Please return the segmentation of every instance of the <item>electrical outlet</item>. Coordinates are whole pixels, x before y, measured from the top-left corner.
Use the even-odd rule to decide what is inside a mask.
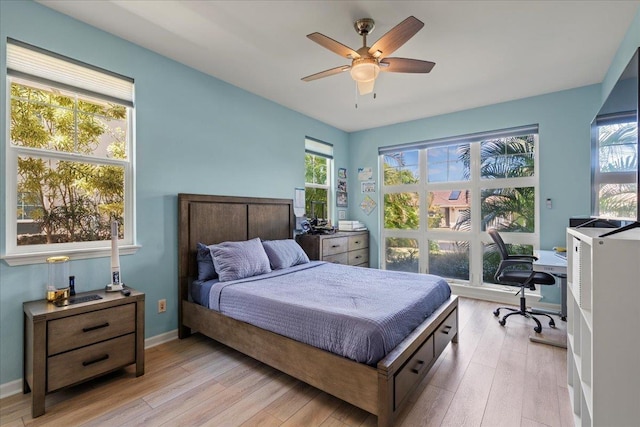
[[[158,313],[162,313],[166,311],[166,299],[162,299],[158,300]]]

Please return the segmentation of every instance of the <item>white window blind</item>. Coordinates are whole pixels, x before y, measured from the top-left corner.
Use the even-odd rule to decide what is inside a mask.
[[[134,101],[133,79],[79,61],[9,38],[7,45],[7,75],[25,78],[48,84],[55,82],[55,86],[60,86],[111,102],[133,107]]]
[[[538,133],[538,124],[529,125],[503,129],[456,136],[396,145],[379,147],[378,154],[384,154],[393,153],[399,151],[414,150],[466,143],[470,143],[493,139],[497,139],[507,137],[515,137]]]
[[[305,151],[310,154],[317,155],[327,158],[333,159],[333,145],[328,143],[306,137],[305,142]]]

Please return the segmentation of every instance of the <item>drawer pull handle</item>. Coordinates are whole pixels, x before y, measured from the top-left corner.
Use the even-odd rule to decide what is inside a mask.
[[[355,241],[356,246],[358,244],[360,244],[360,241]]]
[[[423,367],[424,365],[424,361],[419,360],[418,362],[417,360],[416,366],[413,368],[411,368],[411,372],[417,374],[418,374]]]
[[[452,326],[447,325],[443,328],[442,333],[446,334],[450,333],[449,332],[452,328]]]
[[[87,366],[109,359],[109,355],[107,354],[92,360],[82,362],[82,365],[86,367]]]
[[[333,245],[330,247],[335,248],[337,248],[341,246],[339,245]]]
[[[363,257],[359,255],[355,257],[355,259],[359,259]]]
[[[104,328],[109,326],[109,324],[108,322],[104,322],[106,323],[90,327],[82,328],[83,332],[88,332],[99,329]]]

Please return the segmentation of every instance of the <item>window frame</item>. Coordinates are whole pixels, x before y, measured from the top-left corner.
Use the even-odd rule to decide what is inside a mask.
[[[327,180],[326,184],[310,183],[306,182],[306,162],[305,165],[305,184],[304,182],[305,194],[307,188],[313,188],[322,189],[327,191],[327,200],[326,213],[327,217],[322,219],[330,220],[334,212],[332,188],[333,172],[333,145],[310,137],[305,137],[305,163],[307,155],[324,158],[327,160]],[[308,214],[305,206],[305,217]]]
[[[635,142],[636,150],[636,170],[624,171],[600,172],[600,128],[603,126],[628,123],[636,126],[636,136],[638,133],[638,121],[635,111],[624,112],[611,114],[605,114],[597,116],[592,124],[591,131],[591,189],[592,198],[591,212],[594,217],[601,217],[600,206],[600,185],[613,184],[634,184],[640,188],[640,146],[637,137]],[[636,218],[630,217],[625,220],[638,221],[640,218]],[[640,200],[636,200],[636,203],[640,204]],[[640,189],[636,188],[636,194]]]
[[[135,253],[140,247],[136,242],[135,189],[135,107],[133,103],[133,80],[130,78],[131,102],[123,101],[111,95],[54,81],[45,77],[37,75],[37,66],[33,75],[11,69],[8,62],[5,83],[6,96],[5,135],[5,169],[6,173],[5,190],[5,221],[3,225],[5,232],[5,241],[4,252],[1,257],[9,266],[42,263],[46,262],[46,258],[56,255],[66,255],[74,259],[81,259],[111,256],[111,240],[25,245],[17,245],[19,219],[16,211],[18,204],[18,158],[22,156],[79,162],[101,165],[114,165],[124,168],[124,237],[117,242],[122,255]],[[11,128],[11,86],[13,82],[18,84],[29,83],[41,84],[45,82],[48,86],[70,92],[80,97],[86,96],[125,106],[127,110],[126,124],[127,152],[127,159],[115,159],[68,152],[40,149],[12,144],[10,136]],[[41,60],[69,66],[76,70],[83,69],[95,74],[104,73],[106,78],[113,79],[114,74],[98,68],[9,38],[6,45],[16,47],[34,55],[34,64]]]
[[[386,238],[407,238],[417,240],[420,251],[418,258],[418,273],[429,273],[429,241],[469,241],[469,280],[447,279],[450,283],[454,283],[477,287],[491,287],[496,285],[483,282],[483,267],[484,245],[493,243],[489,235],[481,229],[481,204],[480,197],[482,189],[533,187],[535,192],[534,203],[534,233],[500,231],[501,235],[507,244],[531,245],[536,251],[539,247],[540,213],[539,169],[540,151],[538,125],[530,125],[520,127],[461,136],[388,147],[380,147],[379,152],[379,179],[381,189],[379,197],[379,205],[380,241],[379,250],[380,268],[386,269]],[[485,140],[527,135],[534,134],[534,172],[532,176],[485,179],[480,176],[481,159],[480,144]],[[445,228],[428,228],[428,192],[435,191],[452,191],[457,190],[470,191],[470,201],[471,231],[456,231]],[[465,143],[470,143],[470,180],[428,183],[427,149],[442,146],[459,145]],[[417,192],[421,209],[419,211],[419,228],[411,230],[403,229],[385,229],[384,197],[386,193]],[[419,182],[414,184],[386,185],[384,179],[384,161],[385,153],[419,149]]]

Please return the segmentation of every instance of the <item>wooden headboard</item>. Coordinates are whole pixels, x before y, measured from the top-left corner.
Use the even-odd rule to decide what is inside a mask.
[[[257,237],[267,240],[292,238],[295,222],[293,211],[293,201],[288,199],[259,198],[186,194],[180,193],[178,197],[178,202],[179,300],[179,321],[182,326],[182,301],[188,299],[189,280],[197,277],[196,246],[198,242],[208,245],[228,241],[242,241]]]

